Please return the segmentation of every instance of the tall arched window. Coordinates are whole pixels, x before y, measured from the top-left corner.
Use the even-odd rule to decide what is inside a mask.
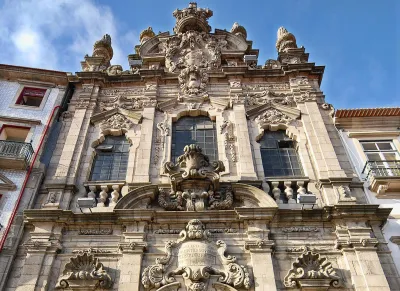
[[[100,144],[96,147],[96,154],[95,159],[93,163],[90,181],[124,180],[126,179],[126,174],[128,162],[129,154],[129,150],[130,144],[127,140],[125,136],[106,136],[104,142]]]
[[[208,156],[211,161],[218,160],[217,140],[216,133],[216,126],[214,121],[207,117],[203,116],[191,117],[187,116],[181,118],[177,121],[173,123],[172,136],[172,150],[171,155],[172,161],[176,162],[176,158],[183,154],[184,146],[191,144],[198,144],[202,149],[204,154]]]
[[[303,172],[300,160],[297,152],[295,148],[295,142],[286,136],[285,132],[281,130],[277,131],[266,131],[263,136],[259,141],[263,167],[265,176],[267,177],[282,176],[303,176]]]

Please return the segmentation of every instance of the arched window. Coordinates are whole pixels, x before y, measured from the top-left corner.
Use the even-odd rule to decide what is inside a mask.
[[[96,147],[96,154],[95,159],[93,163],[90,181],[124,180],[126,179],[126,174],[128,162],[129,154],[129,150],[130,144],[127,140],[125,136],[106,136],[104,142],[100,144]]]
[[[216,126],[214,121],[210,120],[210,118],[203,116],[192,117],[186,116],[173,123],[172,136],[172,145],[171,160],[175,162],[177,157],[183,154],[183,150],[186,145],[193,144],[199,145],[202,149],[204,154],[208,156],[211,161],[218,160],[217,140],[216,133]]]
[[[295,142],[286,136],[285,132],[281,130],[277,131],[266,131],[263,136],[259,141],[261,154],[265,177],[286,176],[303,176],[303,172],[298,154],[295,148]]]

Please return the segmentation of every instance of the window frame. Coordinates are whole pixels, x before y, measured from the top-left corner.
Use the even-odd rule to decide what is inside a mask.
[[[384,139],[380,140],[374,139],[369,140],[359,140],[360,145],[367,163],[375,163],[375,165],[379,170],[379,167],[383,171],[389,176],[393,176],[394,174],[391,169],[390,162],[397,161],[400,163],[400,154],[393,140]],[[392,149],[388,150],[380,149],[378,145],[380,143],[389,143]],[[363,144],[368,144],[375,144],[376,150],[369,150],[365,149]],[[393,160],[387,160],[384,153],[394,153],[396,158]],[[373,160],[369,158],[368,154],[378,154],[380,160]]]
[[[14,128],[27,129],[28,131],[28,132],[23,143],[28,143],[32,140],[33,132],[34,129],[31,127],[23,126],[8,124],[2,124],[0,128],[0,137],[3,131],[3,130],[7,130],[7,128]],[[18,142],[22,142],[23,141],[18,141],[8,140],[8,141]],[[0,138],[0,140],[4,140],[3,139]],[[7,141],[7,140],[6,138],[5,141]]]
[[[126,176],[128,171],[129,159],[130,150],[131,144],[125,135],[115,136],[111,135],[107,135],[102,143],[98,144],[95,148],[93,152],[92,161],[88,178],[88,182],[95,183],[105,181],[126,181]],[[127,151],[114,151],[115,143],[112,146],[113,147],[112,151],[102,151],[97,148],[111,145],[107,145],[107,138],[117,138],[123,136],[126,142],[118,144],[116,145],[128,146]],[[96,165],[100,157],[104,158],[106,157],[110,157],[111,163],[109,163],[109,168],[107,172],[107,179],[101,179],[101,172],[98,173],[100,179],[93,179],[93,174],[97,174],[96,172],[96,168],[103,170],[104,163]],[[116,172],[115,165],[115,160],[116,156],[120,157],[120,161],[118,171],[118,175],[117,179],[111,179],[112,175]],[[125,164],[125,171],[122,172],[120,169],[123,164]],[[126,156],[126,160],[122,163],[121,162],[124,156]],[[102,152],[102,154],[98,153]]]
[[[259,146],[261,161],[264,177],[274,179],[281,177],[291,177],[289,178],[305,177],[305,173],[298,150],[299,146],[296,140],[289,138],[284,130],[278,130],[274,131],[268,130],[264,130],[262,136],[255,141],[259,144]],[[279,165],[283,167],[286,163],[286,167],[274,168],[272,164],[268,165],[265,161],[267,160],[267,155],[262,153],[266,153],[268,151],[275,151],[276,158],[279,159]],[[277,131],[281,133],[282,138],[266,138],[269,132],[276,136]],[[292,146],[283,147],[279,144],[283,141],[286,143],[290,141]],[[264,146],[263,147],[263,143],[267,143],[269,139],[271,143],[272,141],[276,145]],[[283,173],[280,175],[274,175],[273,170],[277,171],[281,171]],[[294,167],[294,162],[297,162],[298,167]],[[292,174],[285,173],[285,171],[290,171]],[[285,160],[282,158],[286,156],[288,158]],[[272,170],[272,174],[267,172]],[[301,173],[296,173],[297,170]],[[287,154],[282,154],[285,152]]]
[[[172,120],[171,148],[170,146],[170,161],[175,163],[177,158],[183,154],[183,150],[184,146],[190,144],[194,144],[199,145],[202,149],[203,153],[210,158],[210,162],[219,160],[218,139],[218,134],[216,121],[209,116],[205,115],[201,115],[195,116],[186,115],[180,117],[176,120]],[[177,132],[183,132],[187,130],[177,130],[177,126],[182,126],[183,128],[186,124],[178,124],[184,122],[185,118],[186,120],[191,119],[195,120],[197,119],[212,123],[212,128],[198,128],[201,124],[194,122],[187,124],[185,126],[190,126],[195,127],[191,131],[192,135],[195,134],[195,138],[197,139],[198,135],[197,132],[204,132],[203,138],[203,142],[198,142],[197,140],[191,140],[186,143],[182,143],[181,148],[177,148],[176,143]],[[213,143],[213,147],[207,147],[206,145],[211,142]],[[212,136],[207,136],[206,132],[212,132]],[[206,138],[212,138],[212,141],[207,141]],[[214,150],[212,154],[209,153],[210,150]],[[203,126],[207,126],[206,124]]]
[[[17,91],[10,105],[9,104],[9,108],[22,109],[38,111],[42,111],[46,103],[51,92],[51,87],[49,86],[45,86],[41,85],[41,83],[38,84],[34,83],[20,83],[20,87]],[[28,105],[18,104],[18,102],[22,96],[23,92],[26,88],[41,90],[45,90],[40,106],[37,107]]]

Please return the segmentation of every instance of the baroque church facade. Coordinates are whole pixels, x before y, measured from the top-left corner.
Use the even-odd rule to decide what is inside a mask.
[[[6,291],[67,290],[185,290],[189,291],[222,290],[399,290],[399,277],[381,229],[391,211],[374,204],[368,204],[362,183],[353,170],[332,118],[333,107],[327,103],[320,87],[325,67],[310,63],[304,47],[298,47],[295,36],[283,27],[279,28],[276,43],[277,57],[261,65],[257,64],[258,50],[252,47],[245,28],[236,22],[230,31],[217,29],[212,32],[208,20],[214,13],[191,2],[188,7],[173,12],[176,22],[173,32],[155,34],[150,27],[142,32],[134,54],[128,56],[130,70],[124,71],[120,65],[110,65],[113,54],[111,37],[106,35],[94,44],[93,53],[84,57],[81,71],[67,76],[69,84],[75,88],[66,111],[62,115],[62,126],[34,207],[24,211],[25,230],[5,285]]]

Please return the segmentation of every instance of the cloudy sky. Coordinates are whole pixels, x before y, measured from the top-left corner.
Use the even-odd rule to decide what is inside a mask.
[[[284,26],[296,36],[298,45],[305,47],[310,56],[310,62],[326,66],[322,87],[328,102],[333,103],[336,108],[400,106],[400,21],[396,16],[400,15],[400,5],[398,0],[375,1],[371,0],[331,0],[327,1],[311,0],[270,1],[262,0],[245,1],[231,0],[198,1],[198,6],[211,8],[215,14],[210,20],[211,28],[230,29],[235,20],[247,29],[248,39],[253,40],[253,47],[260,49],[259,64],[263,64],[268,59],[276,59],[277,55],[275,47],[276,33],[279,26]],[[149,0],[145,1],[129,0],[0,0],[0,63],[75,72],[80,70],[80,62],[86,54],[91,54],[93,43],[106,33],[111,34],[114,52],[112,64],[119,64],[128,69],[127,55],[133,53],[140,31],[152,25],[154,32],[171,31],[174,25],[173,9],[187,7],[189,0],[185,1]]]

